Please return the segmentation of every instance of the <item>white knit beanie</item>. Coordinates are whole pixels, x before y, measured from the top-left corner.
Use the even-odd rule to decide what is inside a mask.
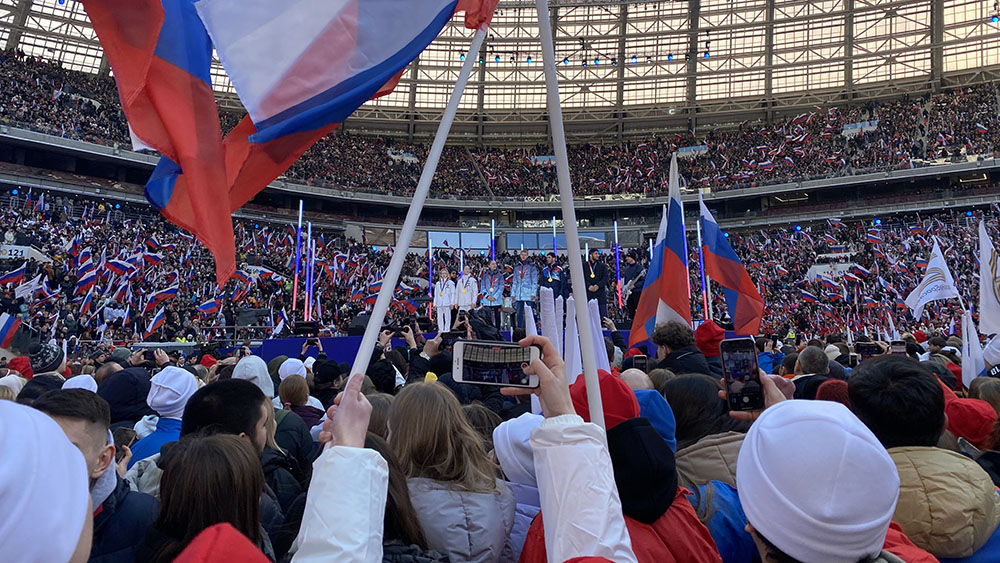
[[[737,491],[748,521],[761,535],[786,554],[798,560],[813,563],[853,563],[863,557],[877,554],[881,551],[899,494],[899,477],[892,459],[870,430],[842,404],[826,401],[788,400],[769,408],[753,423],[742,444],[737,462]]]
[[[278,372],[280,381],[284,381],[289,375],[301,375],[304,379],[307,375],[306,367],[303,362],[297,358],[289,358],[284,361],[279,368]]]
[[[196,379],[193,374],[184,369],[169,365],[150,379],[150,390],[147,396],[147,405],[162,418],[181,419],[188,399],[197,391],[198,387]]]
[[[493,432],[494,449],[501,467],[510,482],[537,487],[537,483],[532,449],[530,443],[530,437],[533,430],[539,427],[544,420],[543,416],[530,413],[525,413],[518,417],[505,421],[496,427]]]
[[[80,374],[70,378],[63,383],[62,389],[84,389],[96,393],[98,388],[96,381],[90,374]]]

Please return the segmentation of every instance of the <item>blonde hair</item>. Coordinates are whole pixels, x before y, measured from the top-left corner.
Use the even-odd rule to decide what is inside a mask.
[[[285,453],[283,449],[279,447],[275,439],[277,424],[275,409],[269,404],[267,410],[267,419],[265,423],[266,433],[265,446],[272,449]]]
[[[0,386],[0,400],[5,400],[14,401],[16,400],[16,396],[14,392],[10,387],[4,386]]]
[[[390,445],[399,458],[400,465],[407,478],[422,477],[451,484],[459,489],[472,492],[495,492],[497,467],[487,456],[480,437],[467,421],[454,394],[440,383],[412,383],[404,388],[394,399],[389,418]]]
[[[285,380],[280,383],[278,390],[280,400],[285,410],[290,410],[290,406],[301,406],[307,404],[309,393],[309,387],[307,381],[299,375],[294,374],[288,376]]]

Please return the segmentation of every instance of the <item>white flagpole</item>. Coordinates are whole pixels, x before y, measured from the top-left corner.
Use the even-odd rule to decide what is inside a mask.
[[[555,153],[560,197],[571,276],[572,290],[577,314],[581,346],[583,367],[591,421],[604,429],[605,425],[594,349],[590,344],[594,342],[591,323],[586,322],[590,314],[585,286],[582,258],[579,251],[579,238],[569,168],[564,129],[559,96],[552,34],[548,10],[548,0],[536,0],[536,6],[547,95],[547,106]]]
[[[474,64],[479,58],[479,51],[488,28],[484,25],[476,31],[463,65],[437,131],[415,191],[403,226],[397,239],[396,247],[404,250],[393,253],[360,346],[353,364],[351,374],[364,374],[366,371],[402,268],[413,235],[431,183],[461,98]]]

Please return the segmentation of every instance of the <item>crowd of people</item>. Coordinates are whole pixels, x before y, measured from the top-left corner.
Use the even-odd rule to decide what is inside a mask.
[[[573,188],[578,195],[634,194],[665,195],[671,151],[693,147],[680,162],[680,174],[694,187],[722,190],[913,167],[930,161],[945,162],[1000,155],[1000,108],[996,84],[988,83],[915,98],[906,97],[845,107],[822,107],[772,123],[746,122],[731,127],[660,135],[618,144],[583,144],[568,147]],[[13,125],[102,144],[130,145],[129,135],[112,79],[61,68],[58,64],[12,51],[0,56],[1,119]],[[393,138],[335,132],[316,143],[284,175],[292,181],[351,190],[401,195],[413,193],[429,146]],[[436,197],[476,199],[546,197],[557,192],[551,147],[540,145],[519,148],[446,146],[430,189]],[[219,111],[223,133],[234,127],[242,116],[228,111]]]

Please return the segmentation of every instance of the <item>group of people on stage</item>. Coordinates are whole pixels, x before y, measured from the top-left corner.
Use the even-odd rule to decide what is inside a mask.
[[[572,292],[569,270],[559,265],[557,256],[551,252],[546,254],[546,265],[539,269],[527,250],[521,249],[520,259],[509,276],[499,270],[496,260],[491,260],[478,279],[473,275],[469,265],[463,265],[460,276],[444,268],[440,269],[433,290],[433,306],[436,310],[437,328],[442,331],[450,329],[458,318],[452,312],[465,312],[481,306],[492,311],[496,328],[501,326],[501,314],[504,304],[504,291],[509,281],[511,305],[514,309],[515,321],[512,325],[523,329],[525,322],[525,306],[531,307],[535,312],[541,286],[551,289],[555,297],[562,296],[568,298]],[[588,301],[596,298],[602,318],[607,317],[607,290],[617,282],[610,277],[608,267],[600,258],[601,252],[597,249],[590,249],[583,266]],[[638,265],[632,256],[628,256],[625,280],[634,279],[638,274]]]

